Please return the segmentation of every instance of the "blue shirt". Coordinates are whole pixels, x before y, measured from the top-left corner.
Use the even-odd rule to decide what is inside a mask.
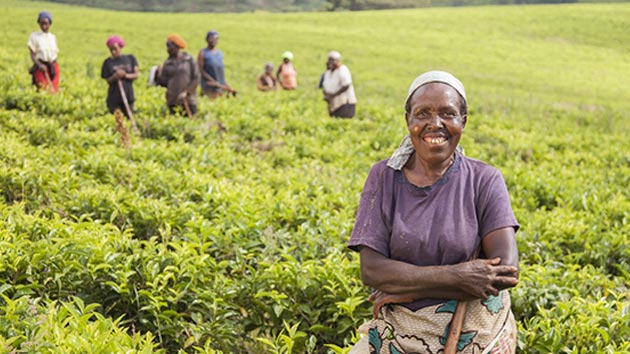
[[[208,48],[203,48],[203,71],[206,73],[216,81],[223,85],[226,84],[224,72],[223,53],[217,49],[214,53]],[[203,91],[221,91],[222,89],[217,87],[211,86],[204,80],[202,75],[201,86]]]

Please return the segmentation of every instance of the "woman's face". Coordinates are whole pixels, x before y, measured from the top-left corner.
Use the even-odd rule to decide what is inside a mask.
[[[445,161],[451,157],[459,142],[467,120],[466,115],[461,116],[461,98],[455,89],[448,85],[436,82],[424,85],[417,89],[409,99],[410,109],[406,114],[408,129],[418,157],[429,162],[438,163]]]
[[[47,33],[49,30],[51,25],[50,21],[46,18],[44,18],[39,21],[40,28],[43,32]]]
[[[218,43],[218,39],[219,41],[218,35],[211,35],[207,37],[207,42],[209,47],[214,48]]]
[[[326,66],[328,70],[332,70],[338,67],[339,61],[339,60],[332,58],[328,58],[326,65]]]
[[[170,41],[167,41],[166,44],[167,49],[167,53],[171,56],[177,55],[179,51],[179,47],[174,43]]]
[[[108,47],[112,57],[115,58],[119,57],[121,54],[121,48],[118,43],[114,43],[108,46]]]

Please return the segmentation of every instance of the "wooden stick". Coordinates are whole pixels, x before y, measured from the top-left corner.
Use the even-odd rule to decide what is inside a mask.
[[[46,70],[43,70],[44,75],[47,81],[47,91],[49,91],[49,93],[55,93],[55,90],[48,72],[48,69],[44,69]]]
[[[133,114],[127,99],[122,82],[122,80],[117,80],[119,90],[121,94],[122,99],[129,118],[131,122],[134,133],[139,134],[139,131],[134,119]]]
[[[444,349],[444,354],[455,354],[457,350],[457,346],[462,329],[466,310],[467,308],[467,302],[463,301],[459,301],[452,319],[446,342]]]
[[[193,115],[186,97],[183,100],[183,104],[187,114],[188,118],[193,118]]]
[[[457,346],[459,339],[462,330],[468,303],[465,301],[458,301],[456,308],[451,321],[450,327],[445,345],[443,354],[455,354],[457,350]],[[480,253],[481,244],[475,251],[471,257],[471,261],[476,259]]]

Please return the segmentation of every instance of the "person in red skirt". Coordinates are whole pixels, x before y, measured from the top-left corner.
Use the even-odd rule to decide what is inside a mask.
[[[33,32],[30,36],[27,44],[33,64],[29,71],[32,75],[33,83],[39,89],[45,89],[52,93],[57,93],[59,88],[60,74],[59,67],[57,63],[57,56],[59,51],[55,35],[49,32],[52,24],[52,16],[50,12],[46,11],[41,11],[38,16],[37,21],[40,27],[40,31]]]

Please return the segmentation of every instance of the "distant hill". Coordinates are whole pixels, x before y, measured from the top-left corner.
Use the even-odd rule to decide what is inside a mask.
[[[353,11],[383,9],[429,7],[464,6],[521,4],[554,3],[599,2],[626,2],[630,0],[614,0],[610,1],[592,0],[46,0],[50,2],[62,3],[126,11],[159,12],[244,12],[260,10],[275,12],[312,11],[329,11],[348,10]]]

